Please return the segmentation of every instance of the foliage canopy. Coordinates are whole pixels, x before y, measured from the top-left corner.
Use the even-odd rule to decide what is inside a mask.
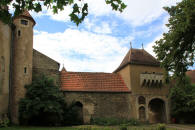
[[[77,24],[77,26],[81,23],[88,14],[88,4],[83,1],[85,0],[14,0],[16,1],[10,0],[0,0],[0,20],[1,20],[6,23],[10,23],[11,21],[11,16],[12,16],[9,11],[4,8],[5,7],[12,5],[13,6],[15,10],[14,12],[14,16],[16,16],[18,15],[25,10],[25,9],[30,11],[31,10],[37,12],[43,11],[42,10],[43,6],[52,9],[52,10],[54,14],[58,13],[58,11],[60,11],[64,10],[64,7],[69,5],[72,6],[73,12],[69,15],[71,20],[72,21]],[[123,0],[105,0],[106,4],[110,4],[113,10],[122,12],[126,7],[126,5],[121,1]]]
[[[169,30],[168,32],[163,34],[163,38],[157,41],[154,47],[154,50],[157,55],[158,60],[162,61],[161,62],[162,67],[164,67],[167,71],[172,72],[173,72],[175,77],[180,77],[180,81],[182,81],[186,71],[187,71],[188,67],[193,65],[195,61],[195,1],[193,0],[183,0],[175,6],[169,7],[164,7],[164,8],[169,14],[170,15],[169,22],[166,26],[170,29]]]

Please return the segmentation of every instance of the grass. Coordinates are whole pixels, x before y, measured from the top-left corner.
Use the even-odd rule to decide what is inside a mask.
[[[84,125],[82,126],[65,127],[30,127],[14,126],[4,128],[0,128],[0,130],[120,130],[120,126],[105,126],[107,127],[103,126],[87,125]],[[130,126],[129,125],[128,130],[156,130],[156,125],[146,125],[142,126]],[[165,130],[175,130],[177,129],[172,128],[168,128]]]

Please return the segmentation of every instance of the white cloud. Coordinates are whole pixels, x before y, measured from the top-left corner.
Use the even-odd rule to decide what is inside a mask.
[[[153,46],[155,45],[155,41],[159,40],[164,37],[163,36],[161,33],[160,35],[159,35],[153,39],[153,41],[145,45],[147,46],[144,47],[146,51],[147,51],[152,55],[155,57],[156,57],[156,55],[153,50]],[[164,33],[168,32],[168,28],[164,25],[168,23],[168,20],[169,16],[166,16],[163,21],[163,23],[161,27],[160,26],[161,30],[163,30]]]
[[[98,33],[107,34],[112,33],[111,29],[108,23],[104,22],[103,23],[102,21],[101,26],[96,26],[94,30],[94,32]]]
[[[117,68],[125,54],[126,54],[128,50],[125,46],[126,39],[133,39],[130,36],[123,39],[118,38],[103,34],[92,33],[85,31],[81,31],[74,29],[67,29],[62,33],[53,33],[41,32],[35,31],[34,40],[34,48],[43,53],[48,55],[48,56],[61,63],[61,64],[64,63],[67,70],[70,71],[96,71],[111,72],[115,70]]]
[[[177,2],[182,1],[180,0],[125,0],[123,1],[127,4],[127,8],[124,11],[124,12],[120,14],[118,12],[118,16],[124,18],[122,19],[126,20],[132,24],[132,25],[137,26],[145,24],[151,22],[159,17],[164,13],[165,13],[164,9],[161,7],[173,5]]]
[[[152,56],[156,57],[156,55],[153,50],[153,46],[155,45],[155,41],[160,40],[162,37],[162,35],[157,36],[152,42],[151,42],[147,44],[144,48],[147,52],[149,52]]]
[[[145,24],[151,22],[161,16],[161,15],[166,12],[161,8],[165,6],[175,5],[175,3],[180,1],[182,0],[123,0],[127,6],[123,13],[120,13],[112,10],[111,6],[106,4],[105,1],[106,0],[100,0],[96,1],[92,0],[88,0],[83,2],[87,2],[89,6],[89,14],[90,14],[96,17],[97,16],[108,16],[112,14],[118,16],[118,17],[123,19],[133,26],[137,26]],[[69,14],[70,14],[72,10],[71,6],[66,6],[68,7],[65,7],[64,11],[59,11],[59,13],[54,15],[51,9],[47,9],[45,6],[43,9],[43,11],[37,14],[33,12],[33,16],[36,17],[38,17],[46,15],[50,17],[53,20],[59,21],[66,22],[70,20]]]

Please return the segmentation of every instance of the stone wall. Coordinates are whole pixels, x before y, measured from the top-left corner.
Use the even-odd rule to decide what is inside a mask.
[[[59,86],[59,70],[60,64],[52,59],[41,53],[34,49],[33,52],[33,75],[45,74],[45,75],[50,77],[54,79],[55,84]]]
[[[7,25],[6,25],[0,21],[0,119],[2,114],[7,114],[8,112],[9,94],[9,80],[10,74],[9,76],[10,58],[10,53],[11,35],[11,28]]]
[[[154,122],[149,120],[151,120],[151,119],[149,115],[154,114],[149,109],[149,104],[152,99],[159,99],[163,101],[164,103],[164,108],[163,108],[165,112],[164,115],[165,115],[164,118],[165,118],[164,122],[169,122],[170,120],[170,106],[168,97],[169,91],[170,86],[165,84],[164,79],[164,71],[162,68],[155,66],[135,65],[129,64],[131,65],[128,65],[117,73],[120,73],[125,81],[126,85],[129,86],[130,86],[131,92],[132,92],[130,96],[130,101],[132,105],[131,112],[132,110],[132,114],[131,116],[136,119],[139,119],[140,117],[139,111],[141,107],[145,109],[145,119],[141,121],[145,121]],[[157,84],[146,86],[148,85],[143,85],[143,81],[145,78],[147,82],[149,78],[150,80],[150,81],[159,79],[158,80],[160,81],[157,83],[161,83],[160,80],[162,80],[162,86],[158,87],[160,86]],[[145,98],[145,104],[140,104],[138,103],[138,99],[141,95],[142,96]],[[150,85],[152,83],[151,81]]]
[[[169,90],[169,86],[164,83],[162,86],[162,87],[157,86],[147,87],[141,85],[140,82],[141,79],[140,76],[142,73],[160,73],[164,74],[164,70],[162,68],[158,67],[149,66],[137,65],[130,65],[131,84],[131,90],[133,94],[150,94],[155,96],[157,95],[161,95],[168,96]]]
[[[83,103],[83,119],[85,124],[87,124],[89,123],[91,118],[99,118],[97,117],[106,118],[120,118],[129,119],[133,116],[131,116],[132,113],[131,108],[133,104],[130,104],[130,93],[118,93],[94,92],[64,92],[65,98],[69,105],[72,101]]]

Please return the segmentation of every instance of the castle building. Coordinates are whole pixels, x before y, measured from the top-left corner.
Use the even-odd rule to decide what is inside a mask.
[[[33,49],[33,28],[36,23],[30,14],[26,10],[22,14],[14,18],[12,26],[6,25],[0,21],[0,107],[0,118],[7,113],[10,115],[12,122],[18,124],[18,101],[25,96],[25,90],[24,86],[32,82],[32,75],[39,74],[44,74],[53,78],[54,78],[55,82],[64,93],[64,97],[68,103],[75,102],[80,111],[80,118],[85,124],[90,123],[90,120],[94,118],[118,118],[129,119],[133,118],[142,121],[147,121],[151,123],[164,122],[169,122],[170,118],[169,107],[170,106],[168,97],[169,87],[165,84],[164,77],[165,71],[160,67],[160,63],[151,55],[143,49],[136,49],[130,48],[130,49],[117,69],[112,73],[86,72],[70,72],[63,68],[60,72],[59,70],[60,64],[54,60],[39,52]]]

